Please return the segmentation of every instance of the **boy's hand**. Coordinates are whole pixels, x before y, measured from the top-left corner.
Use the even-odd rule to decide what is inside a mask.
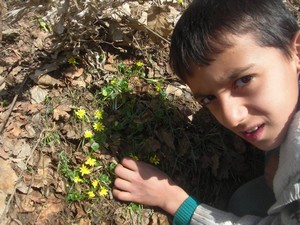
[[[120,200],[136,202],[150,206],[155,206],[159,207],[170,214],[174,215],[179,207],[188,196],[186,192],[178,186],[164,173],[153,166],[149,164],[142,162],[133,160],[128,158],[124,158],[121,163],[117,165],[115,169],[115,173],[117,177],[114,183],[113,195]]]
[[[264,174],[265,180],[267,185],[273,190],[273,180],[278,167],[279,159],[279,153],[277,152],[273,153],[271,153],[271,154],[266,161],[265,165]]]

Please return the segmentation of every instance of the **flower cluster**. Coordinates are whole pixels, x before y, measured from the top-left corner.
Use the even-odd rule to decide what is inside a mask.
[[[84,163],[83,163],[79,169],[79,173],[75,176],[74,175],[73,181],[76,185],[81,183],[86,185],[84,186],[87,186],[86,190],[86,194],[85,194],[88,199],[92,199],[96,197],[97,196],[101,197],[105,197],[108,195],[109,191],[107,187],[106,187],[109,182],[107,182],[107,175],[103,174],[96,179],[94,178],[95,174],[93,174],[94,172],[94,167],[98,165],[98,163],[96,159],[92,157],[88,157]],[[105,179],[102,178],[104,177]]]
[[[90,140],[88,141],[94,142],[94,132],[102,132],[105,130],[105,127],[102,121],[103,117],[103,113],[102,110],[98,109],[95,111],[94,112],[94,116],[92,121],[91,122],[92,123],[91,125],[94,131],[88,130],[87,129],[84,133],[84,138]],[[88,116],[85,109],[81,108],[79,108],[79,109],[75,111],[75,114],[78,119],[83,120],[90,122],[90,118]]]
[[[154,156],[151,156],[149,160],[151,161],[149,162],[155,165],[158,165],[160,162],[160,160],[157,155],[152,155]]]

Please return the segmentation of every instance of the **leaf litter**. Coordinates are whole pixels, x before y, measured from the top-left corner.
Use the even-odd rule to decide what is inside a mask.
[[[263,155],[243,141],[220,127],[207,111],[199,107],[192,97],[190,90],[175,77],[168,65],[168,49],[171,32],[187,2],[182,5],[175,1],[84,1],[52,0],[41,3],[37,1],[26,1],[21,4],[17,1],[3,2],[4,16],[2,34],[0,65],[0,125],[2,129],[0,139],[0,160],[2,182],[0,186],[0,194],[1,224],[146,224],[171,224],[172,218],[157,209],[137,204],[120,202],[114,199],[111,193],[113,175],[111,167],[125,156],[135,157],[140,160],[153,163],[170,176],[187,191],[205,203],[224,208],[231,193],[242,183],[262,173]],[[99,182],[107,188],[107,197],[79,199],[88,184],[79,185],[73,182],[75,175],[79,179],[88,179],[76,172],[82,164],[91,170],[91,174],[98,174],[101,180],[90,184],[98,188]],[[93,128],[94,113],[100,106],[103,111],[101,122],[106,132],[98,133]],[[87,130],[92,131],[91,135],[95,135],[94,143],[83,137]],[[84,109],[86,114],[82,120],[75,116],[78,109]],[[88,157],[94,158],[98,164],[93,167],[85,163]]]

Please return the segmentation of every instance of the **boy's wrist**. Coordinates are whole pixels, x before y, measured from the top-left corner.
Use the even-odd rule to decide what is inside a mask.
[[[185,191],[178,186],[173,186],[175,187],[171,189],[173,190],[169,190],[165,193],[162,193],[168,196],[165,200],[162,207],[161,208],[168,213],[173,216],[174,216],[176,212],[178,209],[182,204],[189,196]]]

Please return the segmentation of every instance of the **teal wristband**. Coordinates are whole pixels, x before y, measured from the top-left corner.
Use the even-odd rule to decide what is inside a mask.
[[[190,224],[190,221],[193,214],[195,210],[199,204],[199,202],[195,199],[193,197],[189,196],[180,206],[176,212],[173,221],[172,225],[185,225]]]

